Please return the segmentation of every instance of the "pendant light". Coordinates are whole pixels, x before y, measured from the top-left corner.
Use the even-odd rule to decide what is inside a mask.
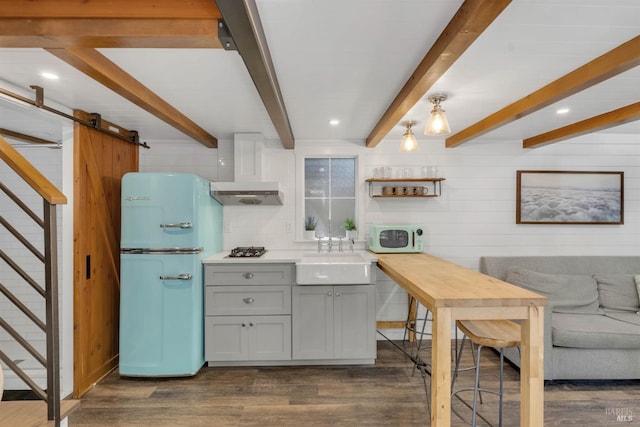
[[[425,127],[424,134],[429,136],[446,135],[450,134],[451,130],[445,114],[445,110],[441,109],[440,103],[446,100],[448,96],[441,94],[436,95],[429,95],[428,100],[435,105],[434,106],[430,113],[430,116]]]
[[[413,121],[409,121],[402,124],[406,126],[406,130],[403,136],[402,141],[400,145],[400,151],[405,152],[419,151],[419,147],[415,136],[412,130],[412,126],[416,123]]]

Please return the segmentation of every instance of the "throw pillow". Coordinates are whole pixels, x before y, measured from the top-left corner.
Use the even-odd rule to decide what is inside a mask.
[[[540,294],[548,298],[553,312],[560,313],[589,314],[603,314],[603,310],[599,308],[597,285],[596,280],[589,275],[550,274],[533,271],[517,266],[509,267],[506,281]]]
[[[640,310],[640,301],[638,296],[637,287],[633,274],[627,274],[620,273],[616,274],[594,274],[593,276],[596,281],[600,300],[600,305],[604,308],[609,310],[628,311],[636,312]]]

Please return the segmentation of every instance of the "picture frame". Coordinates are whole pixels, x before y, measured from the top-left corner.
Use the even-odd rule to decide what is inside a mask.
[[[516,224],[624,224],[624,173],[620,171],[563,171],[541,170],[517,170],[516,218]]]

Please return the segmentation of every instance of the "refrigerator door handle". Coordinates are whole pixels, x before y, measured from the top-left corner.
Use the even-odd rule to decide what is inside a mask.
[[[170,223],[160,224],[161,229],[162,228],[180,228],[182,229],[193,228],[193,224],[190,222],[182,222],[180,223]]]
[[[121,248],[120,254],[125,254],[134,255],[143,254],[170,255],[193,254],[203,253],[203,248],[201,247],[199,248]]]
[[[192,278],[192,274],[184,273],[185,274],[180,274],[176,276],[160,276],[160,280],[191,280]]]

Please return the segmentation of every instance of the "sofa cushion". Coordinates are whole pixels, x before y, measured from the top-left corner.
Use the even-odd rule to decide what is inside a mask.
[[[637,288],[633,274],[594,274],[593,276],[596,281],[600,300],[600,305],[605,309],[637,312],[640,308],[640,303]]]
[[[604,314],[599,307],[597,284],[594,278],[590,275],[548,274],[530,270],[517,266],[511,266],[508,271],[506,281],[545,296],[549,299],[549,303],[554,313],[595,314]]]
[[[604,315],[593,315],[552,313],[552,345],[558,347],[604,349],[640,349],[640,328],[636,325],[614,319]],[[634,316],[636,314],[626,313]]]
[[[640,316],[633,312],[627,311],[621,311],[609,310],[605,309],[605,316],[624,322],[640,326]]]

